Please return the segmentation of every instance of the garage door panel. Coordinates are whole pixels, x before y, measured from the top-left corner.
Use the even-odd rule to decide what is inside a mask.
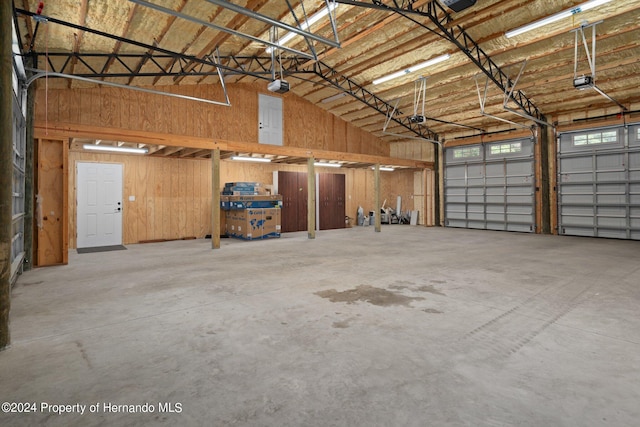
[[[635,204],[640,204],[640,184],[633,181],[640,181],[640,150],[638,150],[638,136],[632,130],[626,133],[623,127],[582,130],[578,132],[562,134],[558,166],[558,198],[559,230],[561,234],[628,239],[637,239],[638,234],[635,229]]]
[[[445,180],[445,222],[447,226],[459,226],[497,230],[533,231],[535,220],[533,141],[528,139],[488,143],[484,147],[478,146],[450,147],[446,149]],[[457,189],[461,182],[458,178],[463,175],[460,171],[463,166],[465,170],[465,199],[467,203],[466,225],[461,225],[460,211],[456,212],[450,202],[460,202],[463,195],[448,190]],[[460,157],[469,154],[469,158],[466,162]],[[518,224],[509,225],[510,221]],[[480,153],[479,157],[474,155]]]
[[[458,165],[456,166],[451,166],[447,168],[447,179],[451,179],[452,180],[457,179],[464,180],[465,178],[466,169],[465,165]]]
[[[593,160],[591,156],[586,157],[582,156],[580,157],[569,157],[561,159],[560,164],[562,168],[563,173],[567,174],[578,173],[582,172],[583,173],[591,174],[593,169]]]

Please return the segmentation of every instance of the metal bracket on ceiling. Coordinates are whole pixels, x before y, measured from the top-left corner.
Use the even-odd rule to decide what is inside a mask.
[[[579,90],[589,89],[593,89],[600,94],[620,107],[623,111],[627,111],[627,108],[615,99],[604,92],[596,84],[596,25],[604,21],[599,21],[592,24],[583,24],[578,28],[570,31],[575,34],[574,55],[574,72],[573,83],[575,88]],[[584,46],[590,73],[587,77],[583,74],[578,77],[578,73],[579,53],[578,55],[580,40]],[[591,54],[589,51],[589,45],[584,30],[590,28],[592,29],[591,40]]]
[[[511,124],[515,125],[519,127],[528,129],[529,127],[520,123],[487,113],[485,109],[486,105],[487,96],[489,87],[489,79],[486,75],[478,73],[474,75],[474,79],[478,95],[481,115],[487,117],[491,118]],[[481,75],[485,75],[485,79],[484,88],[481,90],[478,80]],[[509,101],[505,94],[505,98],[503,104]]]
[[[427,77],[422,76],[414,82],[414,93],[413,112],[413,116],[412,118],[415,122],[420,123],[424,122],[426,120],[425,115],[426,84]]]
[[[518,101],[515,94],[522,95],[521,91],[516,91],[516,87],[523,73],[527,63],[526,59],[521,63],[520,68],[515,80],[513,80],[507,76],[504,88],[503,109],[524,118],[544,126],[549,126],[553,127],[553,124],[527,113],[526,110],[520,106],[524,104]],[[517,107],[515,108],[509,107],[509,102],[515,103]],[[505,77],[508,71],[504,71]],[[520,108],[521,112],[516,108]]]
[[[382,131],[382,135],[401,137],[407,139],[412,139],[435,143],[440,142],[436,139],[429,139],[424,137],[401,134],[390,132],[387,131],[388,126],[396,114],[399,113],[398,106],[401,98],[396,98],[392,109],[387,112],[385,120]]]

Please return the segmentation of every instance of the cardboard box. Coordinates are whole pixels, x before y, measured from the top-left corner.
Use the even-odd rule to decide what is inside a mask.
[[[226,184],[225,182],[225,187],[258,187],[263,185],[257,182],[227,182]]]
[[[222,210],[227,210],[231,209],[231,206],[229,198],[230,196],[221,195],[220,200],[220,206]]]
[[[253,208],[281,208],[283,203],[282,195],[237,195],[233,196],[221,196],[221,210],[231,210]]]
[[[260,208],[254,209],[250,209],[232,210],[226,211],[226,215],[227,235],[245,240],[251,240],[271,238],[279,238],[281,233],[281,210],[278,208]]]
[[[257,196],[229,196],[230,209],[266,208],[281,208],[283,199],[281,195],[259,195]]]

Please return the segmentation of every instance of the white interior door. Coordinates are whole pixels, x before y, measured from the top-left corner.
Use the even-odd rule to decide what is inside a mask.
[[[123,176],[123,164],[86,163],[78,162],[77,169],[77,248],[122,245],[122,198]]]
[[[276,145],[283,146],[283,107],[282,98],[259,94],[259,143],[264,144]]]

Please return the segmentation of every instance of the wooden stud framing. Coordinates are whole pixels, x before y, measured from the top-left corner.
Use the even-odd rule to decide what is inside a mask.
[[[307,226],[309,239],[315,239],[316,233],[316,184],[315,165],[314,167],[315,159],[311,156],[307,161],[307,173],[308,195],[308,217]]]
[[[381,217],[380,210],[381,206],[380,199],[381,199],[380,194],[380,163],[376,163],[374,170],[374,184],[375,190],[374,188],[375,196],[374,208],[375,228],[375,232],[381,232]]]
[[[212,249],[219,249],[220,247],[220,191],[220,150],[215,148],[212,152],[212,194],[211,213],[212,235]]]

